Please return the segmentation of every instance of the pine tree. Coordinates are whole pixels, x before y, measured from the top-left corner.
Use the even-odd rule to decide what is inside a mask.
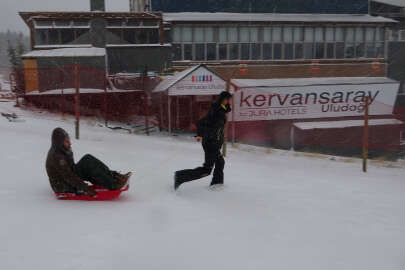
[[[12,44],[10,40],[7,41],[8,44],[7,51],[9,62],[11,63],[12,67],[17,67],[19,63],[18,58],[17,60],[16,50]]]

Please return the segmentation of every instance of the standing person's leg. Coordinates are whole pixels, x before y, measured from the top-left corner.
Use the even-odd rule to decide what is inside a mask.
[[[106,188],[111,190],[115,189],[117,182],[115,176],[116,172],[111,171],[105,164],[96,158],[91,155],[87,154],[75,165],[75,171],[82,179],[90,182],[93,184],[100,185]]]
[[[203,146],[205,157],[205,161],[202,167],[198,167],[194,169],[189,169],[177,171],[175,174],[175,178],[178,183],[184,183],[200,179],[201,178],[205,177],[211,174],[213,168],[216,161],[216,157],[213,152],[212,146],[209,143],[203,142]]]
[[[223,172],[225,164],[225,161],[220,151],[218,151],[217,158],[215,163],[215,167],[213,175],[213,180],[212,178],[211,186],[215,185],[219,185],[224,183],[224,172]]]

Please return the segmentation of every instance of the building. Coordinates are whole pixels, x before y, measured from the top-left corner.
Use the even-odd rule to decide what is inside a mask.
[[[388,37],[388,57],[387,55],[388,69],[387,76],[401,82],[400,92],[398,97],[397,106],[399,107],[398,112],[405,119],[405,1],[399,0],[372,0],[370,6],[370,11],[372,15],[382,16],[396,20],[398,23],[391,28]]]
[[[171,51],[170,44],[165,43],[162,17],[162,13],[105,12],[103,0],[91,0],[92,11],[88,12],[19,12],[21,16],[30,29],[32,50],[70,48],[97,47],[106,48],[106,64],[105,69],[110,73],[117,73],[122,72],[133,73],[147,71],[160,72],[170,67],[170,57]]]

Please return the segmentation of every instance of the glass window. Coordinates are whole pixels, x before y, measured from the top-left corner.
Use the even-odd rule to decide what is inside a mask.
[[[336,58],[339,59],[343,59],[345,54],[345,46],[344,42],[337,42],[336,45]]]
[[[90,21],[85,19],[78,19],[80,20],[75,20],[73,21],[73,25],[79,27],[89,27],[90,23]]]
[[[344,32],[343,28],[339,27],[337,29],[336,27],[335,36],[335,40],[338,42],[343,42],[344,40]]]
[[[227,60],[227,44],[219,44],[219,60]]]
[[[183,27],[182,30],[182,42],[192,42],[192,28],[190,27]]]
[[[107,26],[118,27],[122,26],[123,24],[123,20],[119,19],[107,19]]]
[[[293,59],[294,53],[294,48],[293,43],[286,43],[284,47],[284,59],[288,60]]]
[[[207,46],[207,60],[215,60],[217,59],[216,54],[217,56],[216,43],[208,43]]]
[[[384,44],[383,42],[378,42],[376,45],[376,57],[379,58],[383,58],[385,57],[385,53]]]
[[[126,25],[129,26],[138,26],[140,25],[140,21],[136,19],[131,19],[131,18],[127,20]],[[177,28],[179,29],[179,27],[174,27]]]
[[[194,27],[194,42],[198,42],[200,43],[205,42],[204,37],[204,28],[200,27],[196,27],[195,29]]]
[[[148,32],[149,40],[148,38],[148,43],[150,44],[154,44],[159,43],[159,30],[157,29],[149,29]]]
[[[356,56],[357,58],[361,58],[365,56],[365,43],[360,43],[356,45]]]
[[[314,47],[313,43],[305,43],[304,46],[304,58],[307,59],[313,59],[313,55]]]
[[[282,30],[281,27],[273,27],[272,32],[272,41],[275,42],[281,42],[281,34]]]
[[[313,28],[307,28],[309,27],[305,28],[305,34],[304,41],[307,42],[313,42],[314,40],[314,32]]]
[[[130,43],[131,43],[135,44],[136,42],[136,31],[133,29],[125,29],[124,32],[124,40]]]
[[[325,31],[325,37],[326,41],[328,41],[329,42],[334,41],[334,28],[332,27],[327,27]]]
[[[157,21],[153,20],[144,20],[143,22],[142,20],[142,25],[147,26],[155,26],[159,25],[157,23]]]
[[[227,36],[227,28],[223,27],[220,27],[218,31],[219,33],[219,41],[222,42],[226,42],[228,41]]]
[[[181,44],[173,44],[173,48],[172,53],[173,51],[173,56],[172,56],[174,61],[178,61],[181,60]]]
[[[192,44],[186,44],[182,45],[184,46],[184,60],[193,60],[192,51]]]
[[[362,27],[357,27],[356,30],[356,42],[363,42],[364,40],[364,32]]]
[[[368,58],[372,58],[376,56],[375,44],[373,43],[367,43],[366,46],[366,57]]]
[[[235,44],[230,44],[230,60],[235,60],[239,59],[239,44],[237,44],[233,43]]]
[[[56,20],[55,22],[55,26],[62,27],[70,27],[72,23],[70,20]]]
[[[381,28],[377,28],[376,31],[376,41],[384,41],[384,29],[380,27]]]
[[[354,40],[354,35],[355,33],[354,28],[346,28],[346,36],[345,41],[348,42],[354,42],[355,38]]]
[[[75,29],[75,37],[76,39],[83,35],[87,34],[88,32],[89,34],[89,29]]]
[[[326,48],[326,58],[330,59],[335,58],[334,53],[335,44],[333,43],[327,43]]]
[[[354,58],[355,56],[355,48],[354,43],[346,43],[345,50],[345,58]]]
[[[206,60],[205,59],[205,44],[195,44],[195,60],[200,61]]]
[[[135,33],[136,37],[136,43],[141,44],[147,44],[148,42],[148,31],[145,29],[137,29]]]
[[[205,42],[213,42],[215,41],[214,34],[214,28],[212,27],[206,27],[205,30]]]
[[[271,42],[271,27],[264,27],[263,30],[263,41],[266,42]]]
[[[52,27],[53,25],[53,21],[51,20],[36,20],[35,23],[37,26],[46,27]]]
[[[264,60],[268,60],[272,59],[272,44],[268,43],[264,43],[266,44],[263,44],[263,58]]]
[[[229,28],[228,29],[228,41],[231,42],[238,42],[238,31],[237,27],[231,27]]]
[[[274,59],[278,60],[281,59],[282,59],[282,48],[281,44],[277,43],[273,45],[274,47]]]
[[[320,42],[324,41],[323,30],[324,29],[320,27],[316,27],[318,28],[315,28],[315,40],[316,42]]]
[[[283,36],[283,38],[284,42],[288,43],[293,41],[293,28],[291,27],[284,27]]]
[[[47,45],[48,43],[48,30],[46,29],[36,29],[35,32],[35,43],[38,45]]]
[[[256,43],[252,43],[254,44],[251,44],[252,48],[252,53],[251,51],[252,56],[251,59],[253,60],[257,60],[261,58],[261,45]]]
[[[174,27],[172,31],[173,31],[173,42],[181,42],[181,28],[179,27]]]
[[[72,29],[61,29],[61,32],[62,44],[65,44],[70,43],[74,41],[74,30]]]
[[[323,43],[318,42],[316,43],[315,44],[315,59],[322,59],[324,58],[325,44]]]
[[[304,55],[303,52],[303,44],[301,43],[296,43],[295,46],[295,59],[302,59]]]
[[[250,29],[247,27],[241,27],[240,30],[240,41],[243,42],[248,42],[250,41],[249,32]]]
[[[52,45],[56,44],[60,44],[59,35],[59,30],[55,29],[49,29],[49,44],[53,44]]]
[[[251,27],[250,30],[250,42],[258,42],[259,40],[259,29],[256,27]]]
[[[374,36],[375,28],[368,27],[367,29],[366,27],[366,32],[365,36],[366,42],[370,42],[374,41]]]
[[[294,41],[296,42],[300,42],[304,40],[303,29],[303,27],[294,27]]]
[[[249,60],[250,58],[250,44],[248,43],[242,43],[241,46],[241,59],[244,60]]]

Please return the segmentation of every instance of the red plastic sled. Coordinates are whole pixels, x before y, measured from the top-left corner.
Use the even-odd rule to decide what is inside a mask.
[[[91,197],[85,194],[81,195],[78,195],[74,193],[56,193],[57,199],[60,200],[70,200],[89,201],[105,201],[117,199],[121,194],[121,193],[129,190],[129,185],[128,185],[124,188],[120,190],[108,190],[101,186],[100,186],[95,185],[91,187],[98,193],[96,197]]]

